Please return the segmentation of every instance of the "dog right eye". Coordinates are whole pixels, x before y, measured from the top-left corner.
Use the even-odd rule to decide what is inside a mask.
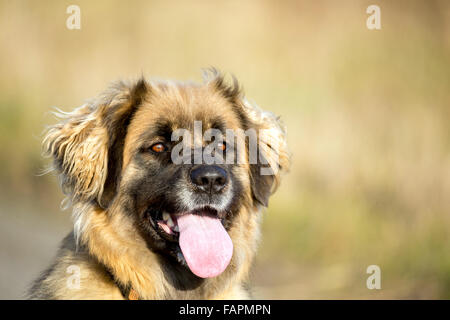
[[[159,153],[163,152],[167,150],[166,146],[162,143],[157,143],[153,144],[150,148],[153,152],[158,153]]]

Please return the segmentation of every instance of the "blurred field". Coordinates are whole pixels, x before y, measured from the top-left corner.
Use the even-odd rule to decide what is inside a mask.
[[[450,3],[446,1],[159,1],[76,1],[81,8],[82,29],[71,31],[65,27],[66,7],[75,1],[13,1],[0,0],[0,216],[0,298],[19,298],[26,285],[49,261],[59,241],[70,228],[70,213],[59,208],[62,197],[55,176],[36,176],[47,162],[40,155],[40,135],[45,125],[54,122],[48,112],[53,105],[69,111],[100,91],[112,80],[140,76],[200,80],[200,68],[211,66],[235,74],[242,82],[248,97],[263,107],[279,114],[287,125],[293,165],[265,214],[260,254],[255,265],[252,283],[256,297],[297,299],[366,298],[450,298]],[[381,8],[382,30],[370,32],[366,27],[366,7],[377,3]],[[382,274],[382,290],[368,290],[366,268],[373,264],[380,265]]]

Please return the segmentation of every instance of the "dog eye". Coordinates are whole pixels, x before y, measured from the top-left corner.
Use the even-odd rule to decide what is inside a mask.
[[[226,143],[224,142],[219,142],[217,145],[217,146],[220,150],[225,151],[226,149]]]
[[[157,144],[153,144],[150,148],[153,152],[160,153],[166,151],[167,148],[166,147],[163,143],[155,143]]]

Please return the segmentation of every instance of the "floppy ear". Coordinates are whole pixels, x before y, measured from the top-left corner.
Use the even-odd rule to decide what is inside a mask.
[[[245,99],[237,79],[233,76],[233,82],[229,85],[224,79],[224,77],[217,69],[211,68],[204,73],[204,77],[210,86],[212,86],[225,98],[233,104],[234,110],[238,115],[241,120],[244,129],[254,128],[257,132],[258,142],[258,158],[256,164],[250,164],[250,172],[251,186],[253,199],[255,204],[259,204],[267,207],[270,195],[275,191],[279,184],[282,172],[288,170],[289,166],[289,152],[287,147],[286,134],[286,130],[280,119],[271,112],[262,110],[256,105],[251,103]]]
[[[258,160],[256,164],[250,164],[252,194],[255,201],[260,204],[267,207],[270,195],[275,192],[280,182],[281,174],[285,171],[289,169],[289,152],[287,147],[286,134],[286,130],[279,118],[269,111],[264,111],[254,104],[249,103],[245,98],[242,102],[246,114],[257,131],[258,139]]]
[[[103,207],[112,199],[115,190],[114,181],[121,169],[121,152],[123,148],[123,140],[126,133],[126,129],[135,111],[147,94],[148,88],[144,78],[134,83],[119,82],[114,84],[106,91],[98,97],[71,112],[54,112],[61,121],[55,125],[49,127],[46,133],[43,144],[44,150],[47,155],[53,157],[54,163],[53,169],[57,170],[60,174],[63,191],[68,195],[70,200],[86,202],[95,201]]]

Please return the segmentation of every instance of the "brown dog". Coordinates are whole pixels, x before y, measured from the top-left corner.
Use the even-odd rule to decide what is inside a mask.
[[[204,83],[147,82],[143,79],[133,83],[118,82],[103,94],[70,113],[59,113],[61,122],[49,128],[44,141],[44,147],[54,160],[54,169],[60,173],[63,188],[73,207],[74,231],[65,238],[54,263],[35,283],[30,292],[30,297],[36,299],[238,299],[250,297],[245,287],[250,267],[257,248],[262,207],[267,206],[269,197],[278,184],[281,172],[288,168],[288,157],[284,129],[273,114],[261,110],[245,100],[237,82],[228,85],[221,74],[212,69],[205,78]],[[202,155],[208,147],[205,135],[212,128],[214,139],[209,139],[214,161]],[[231,139],[226,130],[235,134]]]

